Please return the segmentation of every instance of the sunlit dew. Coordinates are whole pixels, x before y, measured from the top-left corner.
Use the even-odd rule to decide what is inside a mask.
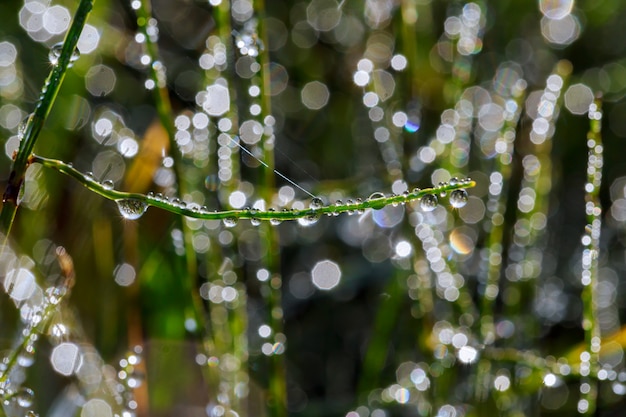
[[[353,78],[353,82],[358,86],[363,87],[367,85],[370,81],[370,75],[367,71],[359,70],[354,73]]]
[[[338,264],[329,260],[325,260],[317,263],[312,269],[311,274],[312,283],[320,290],[329,290],[335,287],[339,284],[341,277],[341,270]]]
[[[397,71],[401,71],[405,69],[406,69],[408,63],[407,59],[404,55],[398,54],[393,56],[390,63],[392,68]]]
[[[32,296],[37,288],[35,277],[28,269],[22,268],[17,269],[13,269],[9,271],[4,279],[4,289],[11,298],[16,301],[24,301]]]
[[[511,384],[511,382],[510,378],[506,375],[498,375],[494,380],[493,384],[495,389],[502,392],[506,391],[510,388]]]
[[[429,194],[423,196],[420,200],[420,207],[423,211],[428,212],[432,211],[437,207],[438,203],[438,199],[435,195]]]
[[[474,363],[473,362],[477,360],[478,355],[478,351],[474,348],[470,346],[464,346],[457,350],[457,356],[460,361],[466,364]]]
[[[228,88],[220,84],[214,84],[206,87],[206,93],[205,100],[200,104],[206,113],[210,116],[220,116],[226,113],[230,108],[230,96]]]
[[[76,372],[81,362],[79,349],[77,345],[72,343],[61,343],[52,350],[50,357],[50,361],[54,370],[62,375],[69,376]]]
[[[545,375],[543,379],[543,384],[547,387],[553,387],[557,385],[558,379],[555,374],[551,373],[549,373]]]
[[[369,108],[376,106],[379,102],[379,98],[377,94],[373,92],[368,92],[363,95],[363,104],[367,107],[371,107]]]

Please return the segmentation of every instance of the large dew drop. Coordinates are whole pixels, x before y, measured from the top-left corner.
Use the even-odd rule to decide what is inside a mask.
[[[116,201],[120,214],[126,219],[130,220],[134,220],[138,219],[146,212],[148,205],[144,202],[140,200],[134,199],[122,199]]]
[[[63,43],[58,43],[51,47],[51,49],[48,55],[49,62],[54,66],[57,65],[61,55],[63,47]],[[71,55],[68,67],[71,67],[73,63],[79,59],[80,55],[78,48],[77,47]]]
[[[315,210],[321,209],[323,206],[323,201],[319,198],[316,197],[312,199],[309,206],[310,209]]]
[[[438,200],[436,196],[431,194],[426,194],[421,198],[420,203],[420,207],[423,211],[428,212],[432,211],[436,208],[438,204]]]
[[[450,203],[453,208],[461,208],[465,206],[467,204],[468,200],[468,195],[466,190],[462,189],[459,189],[452,191],[450,195]]]

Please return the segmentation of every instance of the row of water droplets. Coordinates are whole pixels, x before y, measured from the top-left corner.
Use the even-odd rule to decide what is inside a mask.
[[[293,217],[286,215],[271,217],[276,210],[270,207],[267,212],[263,212],[256,208],[248,208],[238,211],[238,215],[223,219],[224,225],[228,227],[234,227],[239,217],[250,218],[252,225],[258,226],[262,220],[267,220],[273,225],[278,225],[284,220],[297,219],[301,225],[306,226],[313,224],[319,219],[320,215],[317,211],[321,211],[330,216],[336,216],[343,212],[350,214],[362,214],[364,202],[360,197],[354,200],[348,199],[345,203],[341,200],[337,200],[331,205],[324,205],[321,198],[316,197],[311,200],[308,208],[310,212],[303,216],[299,212],[305,209],[297,204],[291,209],[284,208],[282,213],[293,213]],[[201,207],[193,203],[187,203],[177,198],[170,199],[160,193],[151,193],[147,195],[146,201],[137,198],[125,198],[116,200],[120,214],[126,219],[131,220],[140,219],[150,205],[147,201],[152,201],[162,207],[164,203],[176,211],[183,209],[189,210],[190,216],[215,213],[208,210],[206,206]],[[390,204],[394,205],[403,204],[413,198],[411,194],[407,191],[401,196],[393,194],[386,196],[380,192],[373,193],[365,201],[370,208],[379,209]],[[451,190],[449,198],[450,204],[455,210],[464,207],[468,200],[468,193],[464,188]],[[419,206],[422,211],[427,212],[433,211],[438,205],[438,197],[435,193],[423,195],[419,200]],[[447,183],[440,183],[437,187],[442,188],[449,186],[468,185],[472,182],[468,179],[459,180],[454,178]],[[442,189],[439,196],[444,197],[448,194]],[[104,189],[111,190],[111,186],[102,184]],[[419,193],[421,189],[413,189],[413,195]]]

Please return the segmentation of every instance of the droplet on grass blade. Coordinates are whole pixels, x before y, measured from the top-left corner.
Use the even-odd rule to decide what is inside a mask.
[[[468,200],[468,194],[466,190],[462,189],[459,189],[452,191],[449,198],[451,206],[454,208],[461,208],[463,207],[467,204]]]
[[[134,199],[122,199],[116,201],[120,213],[126,220],[134,220],[138,219],[147,211],[148,205],[144,202],[140,200]]]
[[[50,62],[53,66],[57,65],[61,55],[63,47],[63,43],[58,43],[51,47],[50,52],[49,50],[48,58]],[[72,54],[69,63],[68,68],[80,57],[80,53],[77,47]]]
[[[422,211],[429,212],[433,211],[437,206],[438,204],[438,199],[435,195],[427,194],[422,197],[420,201],[420,207]]]

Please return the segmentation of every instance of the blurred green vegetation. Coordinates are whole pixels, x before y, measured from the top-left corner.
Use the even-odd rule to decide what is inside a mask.
[[[454,209],[445,195],[432,213],[415,203],[351,216],[324,217],[308,228],[294,221],[256,227],[242,220],[232,229],[218,222],[187,219],[152,207],[137,221],[124,220],[114,202],[99,197],[75,180],[34,164],[28,171],[21,205],[0,262],[0,279],[9,293],[7,276],[20,268],[31,270],[42,289],[59,286],[65,272],[54,253],[61,246],[73,260],[76,284],[39,333],[32,365],[16,369],[2,388],[5,415],[23,416],[31,408],[41,416],[225,416],[476,416],[494,413],[504,416],[621,415],[626,389],[623,349],[626,195],[626,117],[625,3],[620,0],[462,1],[416,0],[207,1],[153,0],[147,26],[136,19],[140,1],[97,0],[88,21],[89,33],[78,45],[82,55],[69,71],[35,148],[36,154],[65,161],[99,181],[114,180],[116,190],[159,193],[214,210],[246,207],[305,208],[314,194],[328,204],[382,192],[387,195],[469,176],[478,183],[466,207]],[[0,139],[0,178],[8,179],[21,121],[33,110],[51,65],[47,54],[62,38],[77,1],[12,0],[0,3]],[[27,301],[17,301],[4,294],[0,303],[0,348],[7,359],[22,341]],[[588,105],[602,94],[602,185],[588,191]],[[591,300],[584,297],[585,236],[592,234],[584,206],[596,190],[603,209]],[[581,371],[581,355],[591,342],[581,323],[590,314],[606,348],[592,358],[590,376]],[[53,370],[53,353],[63,342],[80,348],[80,364],[66,377]],[[152,35],[166,77],[162,85],[151,76],[142,27]],[[324,260],[340,269],[337,287],[321,290],[313,269]],[[172,139],[161,124],[154,91],[166,93],[176,131]],[[223,113],[208,105],[214,86],[227,86],[229,94]],[[32,406],[16,407],[13,394],[26,387],[34,391]],[[249,121],[257,122],[251,133],[239,128]],[[60,337],[54,333],[59,323],[68,328]]]

